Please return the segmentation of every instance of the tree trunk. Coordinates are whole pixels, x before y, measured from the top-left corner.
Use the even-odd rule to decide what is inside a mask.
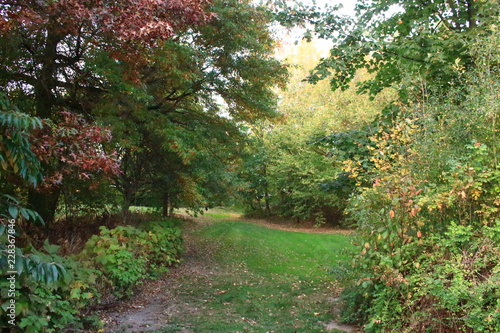
[[[57,88],[57,81],[57,48],[59,43],[63,37],[49,30],[47,34],[45,46],[43,53],[43,58],[40,73],[37,77],[37,83],[35,87],[36,115],[41,118],[46,118],[51,119],[53,108],[55,104],[54,90]]]
[[[53,108],[55,104],[54,91],[56,89],[57,55],[57,47],[62,37],[52,31],[48,31],[44,48],[42,66],[40,73],[37,78],[37,83],[34,87],[36,112],[36,116],[44,119],[51,119]],[[61,192],[60,187],[46,191],[38,191],[34,189],[29,189],[28,198],[28,205],[38,212],[44,221],[48,230],[50,224],[54,221],[56,209]],[[42,164],[42,173],[45,174],[51,169],[51,165]]]
[[[28,195],[28,201],[29,207],[36,211],[41,217],[44,221],[47,231],[54,220],[58,202],[61,194],[61,189],[58,187],[49,191],[38,191],[34,189],[30,189]]]
[[[163,203],[163,213],[162,211],[163,216],[167,217],[171,216],[172,211],[171,202],[171,197],[167,192],[164,196]]]
[[[128,186],[131,185],[125,182],[127,181],[124,181],[120,182],[116,182],[117,186],[119,187],[119,191],[122,195],[123,199],[122,208],[122,212],[124,216],[128,214],[129,212],[130,206],[131,206],[135,203],[136,195],[135,189],[134,186]]]
[[[269,200],[270,196],[269,191],[269,185],[267,179],[267,167],[264,163],[263,168],[263,175],[265,178],[264,192],[265,210],[267,216],[271,216],[270,202]]]
[[[267,216],[271,216],[270,200],[269,199],[270,196],[267,190],[267,186],[266,185],[265,198],[265,208]]]
[[[467,17],[468,23],[468,28],[471,29],[475,28],[477,26],[476,9],[474,1],[470,0],[468,0],[467,3],[467,9],[468,19]]]

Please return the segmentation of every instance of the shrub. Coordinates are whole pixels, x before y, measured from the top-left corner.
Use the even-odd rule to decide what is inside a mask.
[[[96,275],[94,270],[85,268],[75,260],[58,256],[59,246],[49,245],[47,241],[44,246],[45,253],[31,248],[22,251],[18,249],[16,255],[16,269],[18,273],[15,280],[16,286],[16,312],[15,327],[8,323],[10,319],[6,314],[6,310],[11,298],[8,294],[9,287],[7,277],[7,266],[2,253],[2,277],[0,281],[1,296],[0,301],[2,307],[5,311],[0,318],[0,327],[5,329],[10,328],[12,332],[54,332],[58,330],[71,328],[76,329],[82,329],[84,325],[81,313],[91,302],[95,302],[100,298],[94,286]],[[87,322],[93,326],[99,325],[97,320]]]
[[[466,146],[461,155],[450,159],[443,165],[435,178],[421,176],[426,174],[413,171],[410,161],[416,161],[414,147],[409,137],[414,127],[410,125],[404,130],[396,129],[377,145],[373,159],[379,173],[372,186],[364,188],[356,199],[352,201],[351,212],[358,222],[362,248],[356,261],[357,269],[362,272],[354,290],[348,290],[345,294],[346,305],[353,307],[344,314],[347,319],[364,321],[366,332],[497,332],[500,325],[500,221],[499,207],[500,183],[500,168],[495,160],[495,149],[476,141]],[[403,146],[404,150],[396,149]]]
[[[102,271],[102,289],[111,291],[117,297],[132,295],[134,286],[141,283],[143,279],[153,278],[159,274],[167,271],[168,267],[178,262],[182,247],[181,229],[165,227],[160,221],[156,223],[149,223],[141,228],[137,228],[130,226],[120,226],[114,229],[109,229],[102,227],[99,235],[95,235],[89,239],[81,256],[88,264]]]
[[[46,241],[42,252],[30,247],[24,250],[16,249],[15,255],[17,275],[16,280],[16,327],[8,324],[7,307],[12,297],[8,295],[10,282],[7,278],[9,253],[9,249],[2,244],[7,244],[4,225],[0,225],[0,265],[2,276],[0,283],[0,304],[4,310],[0,318],[0,327],[3,331],[10,328],[12,332],[54,332],[58,330],[81,330],[90,326],[94,329],[100,325],[96,316],[84,316],[89,306],[99,301],[100,295],[99,289],[112,288],[116,296],[130,295],[134,286],[146,278],[154,277],[167,270],[168,266],[178,262],[182,245],[181,230],[173,225],[173,221],[147,222],[138,229],[130,226],[117,228],[110,230],[102,226],[100,235],[94,235],[87,243],[85,249],[79,256],[80,261],[57,255],[59,247],[50,244]]]

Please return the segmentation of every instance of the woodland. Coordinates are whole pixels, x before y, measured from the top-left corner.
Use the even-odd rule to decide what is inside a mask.
[[[337,5],[319,5],[280,0],[257,1],[243,0],[0,0],[0,327],[2,332],[96,332],[105,330],[98,311],[110,300],[130,300],[140,287],[183,264],[185,212],[198,217],[218,206],[243,212],[245,217],[317,230],[350,229],[342,238],[287,236],[224,221],[196,236],[206,243],[218,238],[220,256],[240,260],[248,259],[248,267],[295,285],[315,276],[295,272],[299,282],[291,282],[291,271],[298,267],[299,248],[314,257],[313,243],[352,249],[340,265],[321,248],[314,262],[304,257],[304,268],[327,267],[340,301],[338,321],[355,325],[360,332],[500,332],[500,140],[500,2],[495,0],[358,0],[353,15],[341,14]],[[276,243],[274,260],[294,262],[287,267],[260,266],[248,241],[263,232],[258,241]],[[195,329],[191,332],[296,332],[301,330],[272,322],[258,326],[257,319],[240,327]],[[318,277],[303,294],[333,293],[330,285]],[[311,320],[328,320],[328,310],[312,310]],[[327,332],[324,328],[301,328],[305,332]],[[297,34],[296,43],[289,43],[286,34]],[[292,307],[317,307],[316,301]],[[158,332],[187,332],[170,327]]]

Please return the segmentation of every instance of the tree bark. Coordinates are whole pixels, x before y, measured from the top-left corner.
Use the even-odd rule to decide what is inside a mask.
[[[42,67],[37,78],[37,82],[34,87],[35,95],[36,116],[45,119],[51,119],[53,110],[55,103],[54,91],[56,87],[57,57],[57,47],[62,37],[49,30],[46,37],[45,46],[42,56]],[[47,230],[54,220],[58,202],[61,192],[60,187],[45,191],[38,191],[34,189],[30,189],[28,195],[28,205],[38,212],[45,222]],[[48,171],[52,166],[44,163],[42,166],[42,173],[46,174],[47,169]]]
[[[474,1],[468,0],[467,3],[467,7],[468,21],[469,29],[475,28],[477,26],[476,15],[476,10],[475,6]]]
[[[30,189],[28,195],[28,201],[29,207],[36,211],[42,218],[45,224],[47,231],[50,227],[50,226],[55,219],[55,215],[57,207],[61,192],[61,189],[59,187],[46,191],[38,191],[35,189]]]
[[[162,211],[163,216],[168,217],[170,217],[172,212],[171,202],[171,198],[170,194],[166,193],[164,196],[163,203],[163,213]]]

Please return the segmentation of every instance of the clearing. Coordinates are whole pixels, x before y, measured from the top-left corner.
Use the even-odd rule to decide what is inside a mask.
[[[272,228],[264,222],[243,220],[235,213],[215,209],[198,218],[191,218],[185,222],[185,243],[186,251],[182,263],[159,280],[146,283],[134,298],[123,302],[107,314],[106,332],[180,332],[184,333],[199,332],[281,332],[353,332],[356,328],[335,323],[338,291],[334,272],[341,275],[352,251],[351,238],[347,232],[308,232],[295,228],[288,230],[283,226]]]

